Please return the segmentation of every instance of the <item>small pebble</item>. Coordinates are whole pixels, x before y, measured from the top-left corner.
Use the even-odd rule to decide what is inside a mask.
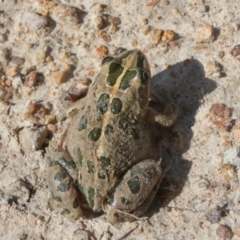
[[[21,18],[20,19],[22,25],[26,26],[29,30],[34,32],[38,30],[47,26],[48,22],[45,16],[42,16],[34,12],[25,12]]]
[[[240,44],[235,46],[234,47],[231,51],[232,52],[230,52],[233,57],[235,57],[239,62],[240,60]]]
[[[113,17],[111,21],[114,26],[116,26],[121,24],[121,21],[119,17]]]
[[[223,58],[225,54],[225,52],[224,51],[220,51],[218,54],[218,55],[219,58]]]
[[[108,32],[111,34],[112,34],[116,33],[117,29],[117,26],[113,25],[110,25]]]
[[[153,8],[155,6],[161,1],[159,0],[154,0],[145,4],[147,5],[145,6]]]
[[[162,5],[166,6],[169,5],[169,0],[163,0],[161,1]]]
[[[70,27],[77,26],[80,22],[79,13],[77,8],[73,7],[63,4],[57,4],[52,10],[52,15],[51,15],[55,21],[62,24],[62,26],[72,26]]]
[[[216,232],[216,234],[219,238],[227,240],[225,239],[231,239],[234,235],[233,231],[232,231],[231,227],[230,227],[227,225],[220,224],[217,229]]]
[[[135,47],[139,44],[138,43],[137,39],[132,39],[131,43],[133,47]]]
[[[60,84],[61,84],[67,81],[68,77],[70,73],[71,67],[68,65],[67,65],[64,70],[57,71],[52,73],[50,76],[54,81],[55,83]]]
[[[204,190],[208,189],[209,183],[207,180],[203,179],[197,184],[199,189]]]
[[[230,131],[235,123],[235,120],[231,118],[231,112],[233,111],[224,104],[218,103],[214,103],[209,110],[209,115],[213,124],[217,126],[220,130],[226,131]]]
[[[98,47],[97,46],[96,51],[97,53],[101,59],[107,56],[109,52],[108,48],[106,46],[102,45]]]
[[[12,64],[16,66],[21,66],[25,61],[25,59],[21,57],[15,56],[14,56],[11,61],[11,65]]]
[[[90,9],[90,13],[97,14],[99,14],[103,12],[105,7],[104,6],[103,4],[99,3],[94,3]]]
[[[224,152],[223,156],[223,160],[224,164],[232,164],[230,165],[237,167],[235,166],[240,166],[240,147],[236,146],[233,147],[228,149]]]
[[[173,31],[169,30],[166,30],[163,32],[163,36],[161,37],[161,41],[164,42],[168,43],[174,40],[175,36],[175,34]]]
[[[152,29],[154,30],[150,31],[149,38],[149,43],[155,45],[157,45],[160,41],[162,37],[164,31],[160,29]]]
[[[150,34],[149,33],[151,29],[149,25],[145,25],[147,26],[142,26],[144,27],[140,28],[140,33],[144,35]]]
[[[21,145],[25,152],[29,152],[29,151],[41,149],[42,146],[48,134],[48,130],[46,126],[42,127],[34,128],[26,128],[22,129],[19,133],[19,140],[21,144]]]
[[[141,24],[144,25],[148,24],[148,19],[146,18],[142,18],[140,21]]]
[[[207,9],[206,5],[202,4],[197,4],[196,7],[196,11],[202,13],[206,12],[207,10]]]
[[[101,16],[96,16],[93,18],[93,22],[96,29],[100,29],[99,30],[104,28],[105,26],[105,22],[103,17]]]
[[[220,78],[222,74],[222,69],[220,64],[216,61],[209,61],[206,63],[205,70],[206,74],[213,77]]]
[[[99,34],[103,41],[105,42],[109,42],[111,39],[111,38],[105,31],[101,31]]]
[[[195,39],[196,43],[199,43],[212,42],[214,38],[213,31],[213,27],[211,25],[207,24],[202,26],[201,26],[196,29],[195,35]]]

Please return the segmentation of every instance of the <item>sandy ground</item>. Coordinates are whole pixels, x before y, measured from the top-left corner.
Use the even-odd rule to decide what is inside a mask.
[[[240,0],[218,1],[208,0],[182,1],[162,0],[148,1],[126,0],[100,1],[101,5],[91,0],[52,0],[1,0],[0,5],[0,177],[0,239],[163,239],[240,239],[239,177],[240,153],[240,93],[240,74],[239,49],[233,47],[240,44]],[[51,208],[46,176],[45,150],[52,136],[59,142],[72,117],[66,117],[65,109],[70,104],[61,97],[67,91],[74,92],[78,98],[83,97],[90,82],[94,80],[100,70],[101,60],[107,53],[111,53],[119,47],[130,49],[137,48],[143,51],[149,59],[152,73],[151,87],[155,92],[163,87],[167,88],[179,108],[179,117],[172,129],[172,138],[169,145],[171,152],[171,166],[163,181],[159,191],[146,215],[148,217],[131,223],[122,223],[117,229],[105,221],[104,215],[90,220],[80,219],[73,223]]]

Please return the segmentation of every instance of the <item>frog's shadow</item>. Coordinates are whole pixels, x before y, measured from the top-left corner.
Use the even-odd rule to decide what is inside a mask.
[[[147,215],[152,215],[155,211],[161,207],[166,207],[175,197],[181,193],[187,179],[192,165],[191,159],[183,159],[182,155],[189,149],[193,133],[191,129],[195,122],[195,116],[198,109],[205,94],[212,92],[217,86],[216,82],[205,77],[203,65],[197,60],[193,59],[188,59],[178,63],[169,67],[165,70],[153,76],[151,80],[151,91],[157,91],[161,88],[166,88],[169,92],[171,97],[178,107],[179,111],[179,115],[175,124],[168,130],[172,131],[172,135],[175,143],[177,142],[180,144],[171,144],[171,140],[165,149],[165,153],[163,153],[163,165],[168,165],[170,167],[163,180],[156,196],[151,204]]]

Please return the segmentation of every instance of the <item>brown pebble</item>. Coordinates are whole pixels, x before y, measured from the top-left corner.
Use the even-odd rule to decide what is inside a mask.
[[[231,109],[229,108],[224,104],[218,103],[214,103],[216,104],[212,104],[211,108],[209,109],[209,113],[212,118],[216,120],[220,118],[227,118],[231,116]]]
[[[54,72],[49,76],[56,82],[54,83],[61,84],[67,81],[67,79],[70,73],[71,67],[68,65],[66,65],[64,70]]]
[[[105,42],[109,42],[111,39],[111,38],[105,31],[101,31],[99,34],[103,41]]]
[[[32,121],[37,122],[39,122],[45,124],[45,116],[49,114],[51,110],[47,108],[41,104],[36,102],[31,102],[28,107],[28,108],[27,112],[24,113],[24,118],[29,119]]]
[[[209,114],[211,118],[212,123],[218,127],[220,129],[226,131],[230,131],[233,126],[235,122],[235,120],[231,118],[231,109],[229,108],[224,104],[218,103],[214,103],[209,110]]]
[[[30,87],[35,86],[37,81],[37,72],[33,71],[29,73],[26,77],[24,81],[24,85]]]
[[[239,62],[240,60],[240,44],[235,46],[234,47],[231,51],[232,52],[230,52],[233,57],[235,57]]]
[[[102,45],[100,45],[100,46],[96,48],[96,51],[99,56],[101,59],[107,56],[109,52],[108,48],[106,46]]]
[[[103,17],[101,16],[96,16],[95,18],[94,16],[93,22],[94,24],[96,29],[100,29],[99,30],[104,28],[105,26],[105,22]]]
[[[159,29],[152,29],[154,30],[150,31],[149,38],[149,43],[154,44],[152,45],[157,45],[160,41],[162,37],[163,33],[163,30]]]
[[[116,26],[122,23],[121,22],[121,21],[119,17],[113,17],[111,22],[112,22],[113,25]]]
[[[152,8],[157,5],[160,1],[161,0],[154,0],[152,1],[147,3],[146,6],[148,7],[152,7]]]
[[[174,32],[170,30],[166,30],[166,32],[165,30],[161,39],[162,42],[166,42],[167,43],[173,41],[175,37],[175,33]]]
[[[224,239],[231,239],[234,235],[234,233],[232,231],[231,227],[230,227],[227,225],[220,224],[216,231],[216,234],[219,238]]]

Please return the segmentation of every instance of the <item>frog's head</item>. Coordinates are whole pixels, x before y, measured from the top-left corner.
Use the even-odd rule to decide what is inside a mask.
[[[108,86],[114,86],[118,85],[119,90],[125,90],[131,86],[131,84],[138,84],[139,86],[144,85],[148,85],[150,78],[151,72],[150,74],[150,69],[148,61],[145,55],[141,51],[136,49],[132,50],[119,49],[112,55],[110,55],[103,59],[102,64],[102,73],[107,76],[106,80]],[[137,81],[133,81],[134,78]]]
[[[119,93],[124,102],[131,102],[132,106],[128,105],[128,107],[133,108],[135,112],[142,112],[146,107],[148,103],[148,98],[149,82],[151,77],[149,65],[148,61],[144,54],[139,50],[135,49],[129,51],[120,49],[116,51],[113,55],[110,55],[103,59],[102,64],[102,71],[101,73],[104,78],[107,87],[113,87],[112,95]],[[136,110],[139,109],[139,111]]]

